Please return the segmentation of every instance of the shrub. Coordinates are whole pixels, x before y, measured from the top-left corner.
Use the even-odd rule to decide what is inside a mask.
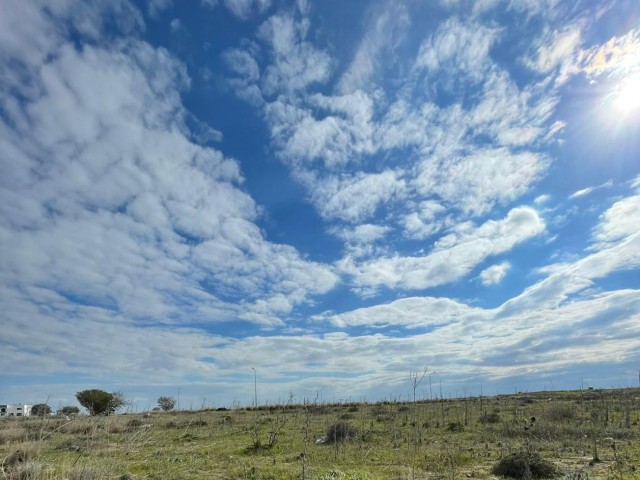
[[[481,423],[488,423],[492,424],[499,423],[500,421],[500,416],[498,412],[493,412],[488,414],[481,417],[480,420]]]
[[[533,478],[538,479],[551,478],[557,475],[558,471],[552,463],[544,459],[538,453],[516,452],[502,459],[492,468],[492,474],[516,479]]]
[[[35,416],[43,416],[48,415],[52,413],[52,410],[50,406],[46,404],[37,404],[33,406],[31,410],[31,414]]]
[[[63,415],[77,415],[80,411],[80,409],[76,406],[66,406],[61,409],[60,409],[59,413]]]
[[[90,415],[108,415],[114,413],[125,405],[126,401],[123,394],[119,392],[109,393],[105,391],[97,389],[93,389],[89,390],[85,390],[77,393],[76,397],[79,403],[89,411]]]
[[[176,405],[176,401],[173,397],[165,396],[160,396],[157,401],[160,408],[164,411],[168,411],[172,410],[175,406]]]
[[[126,425],[128,429],[135,429],[140,427],[144,424],[143,423],[140,419],[135,418],[130,420],[129,420]]]
[[[345,422],[339,422],[329,426],[326,432],[326,443],[334,443],[339,442],[346,441],[355,436],[355,430],[349,423]]]
[[[569,421],[574,419],[576,415],[576,410],[571,406],[561,405],[557,405],[548,409],[545,416],[549,419],[553,421]]]
[[[451,432],[460,432],[464,430],[463,425],[459,422],[450,422],[447,427],[447,430]]]

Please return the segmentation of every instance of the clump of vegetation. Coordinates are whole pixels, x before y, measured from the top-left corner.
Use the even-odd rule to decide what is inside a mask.
[[[141,420],[137,418],[132,418],[134,419],[129,420],[126,425],[127,429],[131,431],[141,427],[143,424],[142,420]]]
[[[448,427],[447,425],[447,430],[451,432],[460,432],[464,430],[462,423],[458,422],[449,422]]]
[[[63,415],[69,415],[67,416],[76,415],[80,412],[80,409],[76,406],[64,406],[63,408],[59,410],[59,413]]]
[[[37,404],[32,407],[31,412],[32,416],[44,416],[49,415],[53,412],[50,406],[46,404]]]
[[[544,459],[537,453],[530,453],[522,451],[516,452],[502,459],[493,466],[492,473],[495,475],[517,479],[533,478],[538,479],[552,478],[558,474],[558,471],[552,463]]]
[[[89,414],[93,416],[98,415],[107,415],[112,414],[127,404],[123,394],[120,392],[115,392],[111,393],[97,389],[91,389],[78,392],[76,395],[78,402],[89,411]]]
[[[176,405],[176,401],[173,397],[165,396],[160,396],[157,401],[160,408],[164,411],[168,411],[172,410],[175,406]]]
[[[484,415],[480,418],[480,422],[483,423],[495,424],[500,422],[500,417],[499,412],[495,411],[492,412],[485,415]]]
[[[347,441],[352,438],[356,435],[356,431],[349,423],[345,422],[339,422],[329,426],[327,430],[325,435],[326,439],[326,443],[336,443],[340,442]]]
[[[0,431],[0,445],[7,443],[25,441],[28,437],[28,431],[24,427],[20,426],[13,426],[10,428],[6,428]]]
[[[576,415],[576,411],[573,406],[565,405],[555,405],[547,409],[546,413],[546,417],[550,420],[555,421],[570,421],[575,419]]]
[[[13,451],[3,459],[1,470],[5,478],[10,480],[15,479],[35,480],[42,469],[42,465],[36,462],[40,453],[40,447],[35,443],[26,442],[21,444],[19,448]]]

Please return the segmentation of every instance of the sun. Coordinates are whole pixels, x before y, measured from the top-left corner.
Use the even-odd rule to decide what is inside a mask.
[[[613,102],[616,108],[620,113],[627,114],[640,109],[640,72],[635,72],[622,79],[620,83],[619,82],[618,88],[614,94]]]

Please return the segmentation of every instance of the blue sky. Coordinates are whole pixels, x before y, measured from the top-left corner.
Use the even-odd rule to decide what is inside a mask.
[[[640,7],[635,1],[483,0],[399,1],[143,0],[0,0],[0,197],[1,401],[66,404],[84,387],[123,391],[142,409],[161,395],[181,395],[181,406],[251,404],[255,366],[261,403],[322,395],[326,399],[405,397],[410,390],[409,371],[428,368],[444,394],[564,388],[637,385],[640,361]]]

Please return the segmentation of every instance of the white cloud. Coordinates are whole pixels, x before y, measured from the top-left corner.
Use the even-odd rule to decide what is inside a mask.
[[[262,91],[267,95],[275,95],[279,93],[289,94],[305,89],[314,84],[326,81],[331,71],[331,59],[328,54],[315,48],[310,42],[304,40],[307,35],[308,25],[306,21],[297,22],[291,15],[282,14],[272,16],[261,25],[258,35],[270,48],[271,64],[266,67],[261,82]]]
[[[602,184],[595,186],[587,187],[583,189],[578,190],[569,196],[570,199],[575,199],[581,197],[586,196],[590,194],[594,191],[604,188],[611,187],[614,181],[610,180]]]
[[[435,34],[423,42],[418,53],[414,67],[414,71],[426,71],[439,77],[444,74],[448,77],[455,73],[458,77],[464,77],[473,81],[480,81],[482,73],[487,71],[491,64],[488,58],[490,49],[498,37],[499,30],[488,28],[476,23],[464,23],[457,18],[452,17],[441,24]],[[451,77],[449,81],[455,81]]]
[[[429,158],[421,163],[419,173],[414,181],[415,188],[423,196],[437,195],[447,205],[460,210],[466,214],[479,215],[486,213],[497,204],[513,201],[528,190],[530,186],[543,172],[548,163],[539,155],[528,152],[513,153],[505,148],[486,148],[473,151],[467,155],[453,155]]]
[[[346,94],[369,87],[371,82],[382,67],[387,67],[393,62],[394,50],[402,40],[410,22],[410,16],[405,6],[398,2],[392,1],[387,1],[370,11],[367,29],[358,47],[351,63],[337,84],[337,92]]]
[[[328,320],[337,327],[346,327],[367,326],[376,327],[400,325],[412,328],[421,327],[430,327],[444,325],[474,316],[479,318],[485,316],[480,309],[475,309],[463,304],[447,298],[421,297],[411,297],[394,301],[390,303],[357,309],[343,314],[328,314],[316,318],[316,320]]]
[[[437,220],[438,216],[446,212],[446,208],[438,202],[432,200],[428,200],[420,203],[416,210],[406,215],[403,220],[403,226],[406,234],[409,238],[420,239],[425,239],[438,232],[448,223],[446,220]]]
[[[536,59],[529,65],[541,72],[548,72],[560,66],[567,68],[574,61],[576,53],[582,41],[582,36],[581,27],[575,26],[563,31],[554,31],[547,40],[549,42],[538,47]]]
[[[226,8],[238,18],[245,21],[255,14],[262,14],[268,10],[272,4],[272,0],[223,0]],[[205,1],[210,2],[210,0]]]
[[[281,147],[280,155],[295,166],[305,163],[311,163],[317,159],[322,159],[325,166],[331,169],[339,169],[352,162],[357,162],[361,155],[375,152],[374,141],[374,126],[371,121],[373,113],[374,99],[360,91],[345,95],[329,97],[321,95],[313,95],[308,99],[311,107],[319,110],[318,115],[321,119],[312,114],[310,110],[298,108],[291,104],[285,104],[280,100],[273,103],[267,110],[267,118],[275,126],[272,130],[274,142]]]
[[[499,284],[507,274],[511,266],[509,262],[502,262],[502,263],[490,266],[484,270],[480,273],[480,278],[483,285],[487,286]]]
[[[148,11],[151,16],[156,16],[162,11],[167,9],[173,5],[173,0],[148,0]]]
[[[355,288],[362,288],[366,292],[383,286],[396,289],[423,289],[449,283],[464,278],[470,271],[487,258],[510,251],[515,246],[545,231],[545,223],[532,208],[526,207],[518,207],[511,210],[504,219],[498,221],[490,220],[478,227],[468,226],[459,233],[453,233],[440,239],[428,255],[421,257],[403,257],[399,256],[375,259],[364,263],[357,264],[347,257],[338,266],[354,277]]]
[[[390,227],[371,224],[362,224],[352,229],[345,229],[340,231],[339,234],[342,238],[352,243],[372,243],[378,240],[383,239],[386,234],[390,231]]]
[[[182,23],[180,20],[181,19],[174,18],[170,23],[170,27],[171,31],[175,33],[179,31],[183,28]]]
[[[597,78],[604,74],[607,74],[616,78],[620,78],[639,69],[638,65],[640,44],[640,29],[633,29],[623,35],[613,37],[603,44],[592,46],[591,48],[581,51],[579,56],[581,69],[589,78]]]
[[[619,241],[637,234],[640,230],[640,195],[635,195],[623,199],[617,202],[601,215],[600,222],[595,229],[594,236],[597,241],[603,243],[607,243]]]
[[[333,61],[326,52],[311,45],[306,39],[310,25],[308,17],[281,14],[270,17],[261,27],[259,37],[269,52],[269,60],[261,73],[258,59],[261,55],[255,45],[228,51],[226,59],[235,76],[230,82],[239,96],[261,107],[277,154],[309,192],[309,197],[322,216],[349,222],[368,221],[380,205],[399,198],[412,202],[405,207],[394,201],[386,211],[395,225],[403,228],[409,238],[426,239],[447,225],[485,214],[496,205],[505,205],[527,192],[546,172],[550,161],[534,147],[549,131],[548,122],[557,102],[557,98],[544,96],[536,86],[521,87],[490,58],[491,48],[500,36],[500,29],[452,18],[421,44],[418,56],[408,65],[397,66],[402,76],[396,79],[395,91],[387,85],[372,87],[375,64],[382,48],[379,40],[387,37],[400,38],[394,32],[405,21],[399,13],[394,20],[383,12],[374,11],[368,33],[371,43],[364,40],[354,60],[336,87],[343,94],[312,93],[329,81]],[[482,91],[467,102],[440,107],[431,99],[435,82],[445,82],[444,89],[457,88],[446,79],[475,82]],[[412,206],[431,199],[454,211],[452,217],[435,221],[417,212]],[[388,168],[387,161],[401,165],[397,168]],[[365,186],[375,187],[369,192],[362,192]],[[495,141],[487,147],[487,136]],[[309,61],[315,68],[305,67]]]
[[[547,194],[544,194],[540,195],[534,199],[534,203],[537,205],[543,205],[549,202],[551,198],[551,196]]]
[[[361,222],[373,216],[377,209],[394,198],[404,187],[404,182],[398,172],[392,171],[386,171],[376,174],[359,174],[354,176],[330,177],[318,181],[312,177],[305,178],[303,182],[311,187],[312,195],[312,201],[323,217],[328,218],[338,218],[346,222]]]
[[[181,104],[180,91],[189,85],[185,67],[165,51],[133,39],[104,46],[88,44],[80,51],[60,40],[50,60],[40,66],[23,63],[44,57],[32,54],[11,59],[22,64],[31,82],[38,87],[22,105],[16,105],[0,123],[1,166],[12,175],[0,184],[0,236],[7,247],[0,256],[5,288],[19,290],[37,285],[66,298],[71,306],[77,302],[115,313],[130,322],[180,323],[229,321],[239,318],[270,325],[282,323],[293,307],[309,301],[309,295],[327,292],[338,280],[330,268],[304,259],[294,248],[269,242],[255,224],[258,207],[243,189],[239,165],[216,150],[192,142],[185,122],[188,117]],[[20,48],[41,51],[35,39]]]

